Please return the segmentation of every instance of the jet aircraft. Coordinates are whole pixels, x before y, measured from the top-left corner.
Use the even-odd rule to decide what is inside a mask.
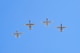
[[[47,25],[45,26],[47,26],[52,22],[48,20],[48,18],[45,19],[47,20],[42,22],[45,24]]]
[[[62,31],[63,33],[63,29],[68,27],[62,26],[62,23],[61,25],[56,28],[59,28],[61,33]]]
[[[30,19],[28,24],[24,24],[29,27],[29,30],[32,30],[32,26],[36,25],[34,24],[32,24],[31,21]]]
[[[19,38],[21,34],[24,34],[20,32],[18,32],[18,30],[16,30],[16,32],[13,34],[17,37],[15,38]]]

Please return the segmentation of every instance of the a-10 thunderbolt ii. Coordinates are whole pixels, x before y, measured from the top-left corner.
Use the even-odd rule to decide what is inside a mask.
[[[61,26],[56,27],[60,29],[60,32],[63,32],[63,29],[68,27],[62,26],[62,24],[59,25]]]
[[[21,34],[24,34],[20,32],[18,32],[18,31],[17,29],[15,33],[12,33],[17,37],[15,38],[19,38]]]
[[[30,19],[28,24],[24,24],[29,27],[29,30],[32,30],[32,26],[36,25],[34,24],[32,24],[31,21]]]
[[[51,23],[51,20],[50,22],[48,18],[45,19],[47,20],[42,22],[47,26]]]

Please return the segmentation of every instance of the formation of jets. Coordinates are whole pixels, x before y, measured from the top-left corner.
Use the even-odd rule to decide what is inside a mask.
[[[24,25],[27,26],[28,26],[29,30],[32,30],[32,26],[36,25],[32,23],[31,24],[31,20],[28,21],[30,22]],[[63,29],[68,27],[62,25],[61,23],[60,26],[56,27],[61,31],[59,32],[63,32]],[[16,32],[13,34],[17,37],[15,38],[19,38],[21,34],[24,34],[20,32],[18,32],[18,30],[16,30]],[[41,22],[47,26],[51,23],[53,23],[47,19],[49,18],[46,18],[46,21]]]

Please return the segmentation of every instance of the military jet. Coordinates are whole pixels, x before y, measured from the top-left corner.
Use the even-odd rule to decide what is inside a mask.
[[[58,27],[56,27],[60,29],[60,32],[63,32],[63,29],[68,27],[62,26],[62,24]]]
[[[47,26],[52,22],[48,20],[48,18],[45,19],[47,20],[42,22],[45,24],[47,25],[45,26]]]
[[[18,32],[18,30],[16,30],[16,32],[13,34],[17,37],[15,38],[19,38],[21,34],[24,34],[20,32]]]
[[[30,19],[28,24],[24,24],[29,27],[29,30],[32,30],[32,26],[36,25],[34,24],[32,24],[31,21]]]

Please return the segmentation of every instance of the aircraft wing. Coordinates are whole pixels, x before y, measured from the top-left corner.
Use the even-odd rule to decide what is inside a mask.
[[[24,33],[20,33],[18,34],[22,34]]]
[[[16,33],[13,33],[13,35],[16,35]]]
[[[51,21],[48,22],[51,23]]]
[[[25,24],[25,25],[29,26],[31,24]]]
[[[42,23],[47,23],[45,21]]]
[[[34,25],[36,24],[32,24],[30,25]]]
[[[58,27],[56,28],[60,28],[62,27]]]
[[[36,25],[34,24],[26,24],[25,25],[29,26],[32,25]]]
[[[64,27],[62,28],[66,28],[68,27]]]
[[[47,22],[48,23],[51,23],[51,21],[50,21]],[[42,22],[45,23],[46,23],[46,22],[47,21]]]

